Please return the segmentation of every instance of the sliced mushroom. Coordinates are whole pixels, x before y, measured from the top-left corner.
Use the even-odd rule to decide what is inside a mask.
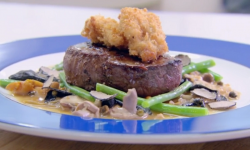
[[[80,111],[85,109],[92,113],[92,115],[93,113],[95,117],[99,117],[99,115],[100,109],[91,102],[87,101],[83,101],[82,103],[78,104],[75,110],[76,111]]]
[[[214,102],[208,103],[209,107],[212,109],[224,110],[227,109],[234,107],[236,104],[236,102],[230,101],[217,101],[219,102]]]
[[[131,89],[128,89],[128,90],[127,94],[123,97],[123,108],[127,109],[130,113],[135,114],[137,110],[136,108],[137,104],[137,93],[135,89],[135,88]]]
[[[145,118],[150,114],[148,113],[144,113],[144,110],[142,109],[136,109],[140,107],[137,106],[137,94],[135,89],[133,88],[134,89],[129,89],[126,96],[124,96],[123,101],[123,103],[118,101],[116,101],[123,105],[119,108],[117,107],[113,107],[110,112],[110,115],[115,118],[124,119],[141,119]]]
[[[101,92],[95,91],[90,91],[90,95],[97,99],[102,100],[111,99],[115,98],[117,94],[111,95],[106,94]]]
[[[95,91],[90,91],[90,95],[94,97],[95,99],[100,100],[101,106],[107,105],[110,109],[111,108],[115,105],[115,101],[114,98],[115,98],[117,94],[111,95],[106,94],[101,92]]]
[[[49,88],[53,81],[54,77],[53,75],[49,77],[43,84],[43,88]]]
[[[64,98],[60,99],[60,104],[62,108],[66,109],[70,109],[74,111],[77,105],[78,105],[84,101],[85,100],[79,97],[74,95],[69,95],[71,96],[62,97]]]
[[[212,100],[216,99],[217,95],[217,93],[215,92],[211,92],[206,89],[202,88],[200,89],[195,89],[191,91],[193,94],[203,97],[208,99],[212,99]]]
[[[41,66],[38,73],[50,76],[53,76],[58,79],[59,77],[59,73],[61,72],[54,70],[53,70],[47,67],[42,66],[42,68]]]
[[[189,56],[188,55],[178,54],[180,55],[176,55],[175,58],[181,60],[182,61],[182,65],[185,66],[189,65],[191,62],[191,60]]]
[[[90,118],[88,119],[92,119],[94,116],[94,114],[93,114],[89,111],[85,109],[81,110],[80,110],[72,112],[72,115],[79,116],[85,119]]]
[[[193,86],[189,89],[191,93],[192,92],[194,94],[199,96],[202,97],[209,99],[214,100],[217,98],[218,92],[215,90],[210,89],[202,85],[197,84]]]

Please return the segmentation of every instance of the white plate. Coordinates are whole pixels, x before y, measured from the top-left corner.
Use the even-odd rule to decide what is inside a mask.
[[[223,82],[231,85],[233,89],[241,92],[241,97],[237,102],[237,109],[213,115],[202,117],[174,119],[168,120],[124,120],[100,119],[84,120],[76,116],[64,115],[41,110],[29,107],[10,100],[0,95],[0,128],[6,130],[28,134],[63,139],[98,142],[121,143],[142,143],[146,144],[169,143],[185,143],[223,140],[249,136],[250,134],[250,121],[248,117],[250,99],[248,87],[250,84],[250,69],[242,65],[250,65],[245,59],[249,55],[250,51],[246,51],[250,46],[240,44],[202,39],[189,38],[185,37],[173,37],[169,36],[170,40],[169,44],[175,49],[182,51],[196,52],[200,50],[199,43],[207,49],[206,44],[214,43],[211,48],[215,52],[214,56],[221,57],[221,52],[230,51],[230,45],[239,45],[242,53],[238,54],[241,59],[238,56],[235,61],[231,54],[227,55],[221,59],[209,56],[175,51],[169,52],[172,56],[180,53],[189,55],[195,63],[209,59],[213,59],[218,65],[210,69],[224,76]],[[62,61],[64,55],[65,47],[84,40],[78,36],[67,36],[63,37],[59,37],[32,39],[10,43],[5,45],[0,45],[1,58],[0,70],[0,78],[8,78],[8,76],[15,73],[20,70],[24,70],[29,69],[36,70],[41,66],[50,66],[58,63]],[[179,41],[190,43],[191,50],[184,45],[179,46]],[[216,51],[216,46],[220,46],[221,51]],[[227,60],[232,60],[242,64],[241,65]],[[28,48],[33,48],[29,51],[24,51]],[[200,52],[206,54],[208,51]],[[15,57],[10,57],[15,54]],[[63,44],[64,48],[61,47]]]

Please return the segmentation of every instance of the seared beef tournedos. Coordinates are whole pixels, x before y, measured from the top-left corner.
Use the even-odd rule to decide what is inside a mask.
[[[101,46],[95,45],[91,43],[81,43],[75,45],[68,48],[64,57],[64,69],[66,76],[67,82],[76,86],[83,88],[87,90],[94,90],[96,83],[103,83],[114,88],[127,92],[128,89],[135,88],[137,92],[138,96],[144,97],[149,96],[153,96],[168,92],[176,88],[180,83],[181,79],[181,75],[182,65],[181,61],[169,56],[167,57],[160,56],[157,60],[148,63],[142,62],[139,58],[130,56],[128,54],[126,51],[118,51],[114,49]]]

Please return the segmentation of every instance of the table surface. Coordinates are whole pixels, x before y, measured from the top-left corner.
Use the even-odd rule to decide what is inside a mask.
[[[100,14],[108,17],[117,18],[120,10],[74,7],[45,6],[23,4],[7,3],[0,2],[0,44],[17,40],[40,37],[70,35],[75,35],[80,33],[84,25],[85,20],[92,15]],[[166,35],[174,35],[183,36],[204,38],[221,40],[241,43],[250,44],[250,15],[242,14],[227,14],[205,13],[179,13],[154,11],[161,19],[163,29]],[[249,149],[250,145],[250,137],[239,139],[213,142],[189,144],[169,145],[143,145],[121,144],[112,144],[96,143],[72,141],[46,138],[27,135],[1,130],[0,131],[0,149],[59,149],[61,150],[78,149],[142,149],[149,150],[167,148],[165,149],[190,149],[194,150],[205,149]]]

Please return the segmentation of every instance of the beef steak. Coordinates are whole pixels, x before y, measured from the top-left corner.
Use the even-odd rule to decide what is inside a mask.
[[[114,88],[127,92],[127,90],[131,88],[135,88],[137,92],[138,96],[144,97],[149,96],[154,96],[160,94],[165,93],[174,89],[180,84],[181,78],[182,65],[181,61],[169,56],[170,57],[160,57],[155,61],[149,63],[145,63],[141,62],[138,58],[134,57],[128,55],[127,51],[116,50],[111,48],[110,49],[100,46],[95,45],[87,42],[83,43],[77,44],[68,48],[64,57],[63,63],[66,76],[66,81],[69,83],[87,90],[94,90],[96,83],[103,83]]]

